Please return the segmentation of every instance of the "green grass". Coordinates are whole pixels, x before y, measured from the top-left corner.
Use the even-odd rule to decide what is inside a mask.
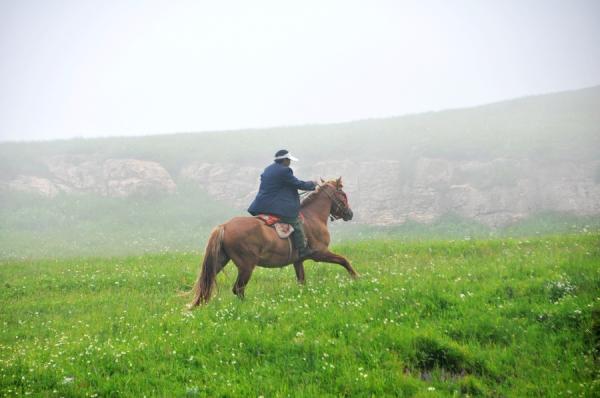
[[[541,238],[406,242],[382,240],[340,244],[333,249],[351,259],[361,277],[353,282],[340,266],[307,262],[307,285],[297,286],[292,268],[256,270],[241,302],[229,291],[237,272],[231,263],[219,277],[219,289],[212,303],[192,312],[184,310],[185,299],[177,293],[189,289],[196,277],[201,256],[197,253],[146,255],[137,257],[85,258],[19,261],[5,260],[0,265],[0,395],[5,396],[238,396],[414,396],[421,397],[466,396],[518,397],[597,396],[600,392],[598,361],[600,338],[600,234],[592,233]]]

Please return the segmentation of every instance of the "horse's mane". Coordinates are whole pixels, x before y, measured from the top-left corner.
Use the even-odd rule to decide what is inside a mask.
[[[306,206],[313,202],[319,195],[318,195],[321,190],[322,189],[326,186],[332,184],[336,184],[336,180],[330,180],[325,182],[318,186],[316,190],[309,193],[301,202],[301,208]]]

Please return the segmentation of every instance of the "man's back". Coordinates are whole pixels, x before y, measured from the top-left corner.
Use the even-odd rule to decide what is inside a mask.
[[[258,194],[248,210],[252,214],[266,213],[286,217],[297,217],[299,212],[300,204],[298,190],[315,190],[315,183],[311,181],[301,181],[294,176],[291,168],[282,164],[274,162],[266,168],[261,175],[261,181]]]

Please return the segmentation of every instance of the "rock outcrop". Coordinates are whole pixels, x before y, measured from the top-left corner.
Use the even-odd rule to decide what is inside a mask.
[[[238,208],[244,208],[249,205],[257,191],[260,180],[260,174],[263,170],[259,167],[241,166],[229,163],[213,163],[193,162],[182,169],[179,175],[181,179],[190,181],[196,184],[202,188],[210,195],[216,198],[232,205]]]
[[[371,224],[399,224],[407,221],[430,222],[446,214],[452,213],[493,226],[505,225],[541,211],[558,211],[581,215],[600,215],[600,185],[598,181],[600,161],[578,162],[568,161],[542,162],[525,159],[509,159],[501,158],[488,161],[465,161],[422,157],[412,162],[393,160],[355,161],[325,161],[309,165],[302,163],[294,164],[295,175],[303,179],[334,178],[342,175],[356,221]],[[60,193],[91,193],[111,197],[124,197],[157,193],[174,193],[177,187],[168,171],[157,162],[132,159],[115,159],[99,160],[82,156],[53,157],[47,161],[49,176],[20,176],[1,185],[12,191],[34,192],[46,197],[53,197]],[[182,167],[177,176],[179,181],[194,184],[222,203],[243,210],[248,206],[256,194],[263,165],[244,166],[228,163],[193,162]]]
[[[176,185],[167,170],[158,163],[154,162],[131,159],[108,159],[103,163],[104,180],[106,184],[106,188],[107,196],[116,197],[125,197],[135,195],[147,195],[158,192],[173,193],[176,191]]]
[[[7,183],[6,186],[8,190],[20,192],[32,193],[51,198],[59,194],[60,191],[56,184],[46,178],[31,176],[21,175]]]
[[[457,161],[445,159],[421,158],[412,164],[393,160],[366,161],[362,162],[346,161],[321,162],[308,166],[299,164],[294,166],[295,174],[302,179],[332,178],[342,176],[357,222],[374,224],[399,224],[407,221],[430,222],[448,213],[452,213],[493,226],[505,225],[541,211],[559,211],[582,215],[600,214],[600,185],[595,180],[595,173],[600,167],[600,161],[586,163],[564,162],[541,163],[522,159],[497,159],[489,161]],[[189,165],[181,171],[180,178],[192,180],[214,197],[241,209],[246,208],[255,195],[261,168],[218,164],[198,163]]]
[[[176,185],[168,172],[157,162],[132,159],[115,159],[99,160],[81,156],[66,156],[52,158],[46,162],[50,176],[46,178],[22,175],[10,181],[6,184],[9,190],[36,193],[42,196],[53,197],[61,192],[68,193],[88,193],[111,197],[125,197],[135,195],[147,195],[155,193],[175,193]]]

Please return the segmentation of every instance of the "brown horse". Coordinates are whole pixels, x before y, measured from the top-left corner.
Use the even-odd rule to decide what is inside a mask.
[[[217,274],[223,269],[231,258],[239,270],[232,292],[242,299],[244,296],[244,290],[256,266],[271,268],[282,267],[293,263],[298,281],[304,284],[304,271],[303,262],[306,258],[299,260],[297,250],[292,251],[288,240],[279,238],[274,228],[267,226],[258,217],[236,217],[214,229],[210,235],[200,273],[194,288],[195,296],[189,307],[197,306],[210,300]],[[304,217],[304,226],[309,245],[315,252],[308,257],[314,261],[341,264],[353,277],[357,277],[357,273],[346,258],[329,251],[330,235],[327,227],[328,219],[341,219],[347,221],[352,219],[353,213],[349,206],[346,194],[342,189],[341,177],[336,180],[324,182],[301,203],[301,212]]]

